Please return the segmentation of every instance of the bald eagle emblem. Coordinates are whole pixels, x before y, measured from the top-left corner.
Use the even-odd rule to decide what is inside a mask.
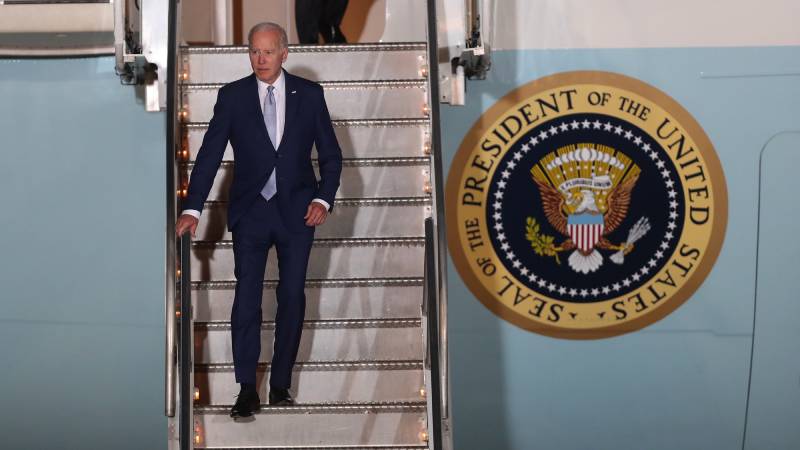
[[[554,237],[542,234],[540,224],[533,218],[528,218],[526,237],[537,254],[553,256],[560,265],[559,252],[571,252],[566,260],[570,268],[576,272],[586,274],[597,271],[603,264],[604,257],[598,250],[614,251],[610,258],[614,264],[624,264],[624,256],[633,250],[635,242],[650,230],[649,220],[645,217],[640,218],[629,231],[627,239],[618,245],[610,242],[608,236],[621,226],[628,215],[632,192],[640,175],[641,170],[630,158],[610,147],[597,144],[579,144],[566,146],[546,155],[530,169],[531,174],[540,194],[542,210],[549,224],[567,239],[556,245]]]

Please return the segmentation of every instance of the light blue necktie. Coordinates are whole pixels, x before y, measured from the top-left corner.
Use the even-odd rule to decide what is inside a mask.
[[[276,104],[273,91],[275,87],[270,85],[264,100],[263,111],[264,120],[269,137],[275,149],[277,149],[276,140],[276,133],[277,119]],[[273,170],[267,182],[261,191],[261,195],[267,200],[270,200],[275,194],[277,190],[276,183],[276,169]]]

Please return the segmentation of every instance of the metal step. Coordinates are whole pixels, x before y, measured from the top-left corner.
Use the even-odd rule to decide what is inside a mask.
[[[381,238],[363,239],[316,239],[312,250],[307,273],[309,279],[416,277],[423,277],[424,245],[424,238]],[[234,270],[232,241],[222,241],[217,243],[203,242],[196,242],[192,252],[191,271],[193,281],[234,280]],[[266,274],[266,279],[277,279],[277,262],[275,249],[269,252]]]
[[[348,159],[358,158],[411,157],[425,155],[425,146],[429,139],[428,132],[429,123],[428,119],[393,119],[357,120],[339,120],[333,122],[338,141],[343,153],[343,157]],[[195,160],[208,126],[207,122],[185,123],[186,142],[185,146],[188,151],[188,159]],[[229,144],[223,158],[226,162],[233,160],[233,152]]]
[[[421,361],[366,361],[362,362],[328,362],[299,364],[295,366],[292,381],[292,391],[297,402],[303,403],[359,402],[420,401],[424,399],[421,393],[424,383]],[[231,404],[240,390],[235,380],[233,366],[228,364],[205,364],[196,366],[194,377],[199,393],[198,406]],[[269,364],[259,365],[257,376],[260,399],[267,399]]]
[[[380,279],[346,280],[340,283],[332,283],[327,280],[309,281],[305,290],[307,302],[305,319],[312,320],[372,319],[413,317],[419,315],[423,292],[421,279],[408,278],[404,279]],[[235,281],[225,282],[196,283],[192,292],[194,320],[204,322],[229,320],[234,294]],[[275,289],[277,282],[271,281],[265,283],[262,303],[263,319],[267,321],[274,319],[276,310]]]
[[[345,81],[334,81],[322,82],[329,111],[332,119],[359,119],[424,118],[426,113],[427,95],[425,79],[411,80]],[[218,90],[223,84],[186,84],[181,87],[182,109],[185,113],[183,119],[189,122],[208,122],[211,118]]]
[[[333,405],[300,405],[292,407],[262,407],[261,411],[253,416],[253,420],[243,423],[235,423],[228,415],[231,405],[202,407],[195,408],[195,423],[200,435],[195,448],[263,447],[295,447],[299,446],[337,448],[368,445],[375,446],[397,445],[417,447],[421,444],[420,433],[425,427],[425,402],[393,402],[389,403],[348,403]]]
[[[289,447],[283,446],[257,447],[212,447],[217,450],[422,450],[430,448],[427,444],[422,444],[418,445],[357,445],[335,446],[324,445],[316,446],[293,446]],[[194,447],[198,449],[203,447]]]
[[[344,164],[342,171],[341,183],[336,197],[353,198],[412,197],[425,195],[426,183],[430,180],[428,158],[407,158],[384,161],[380,160],[367,160],[367,165]],[[208,200],[212,201],[227,200],[234,169],[233,163],[224,162],[216,174],[214,184],[209,193]],[[187,162],[182,170],[182,180],[188,181],[191,170],[192,164]]]
[[[427,70],[426,42],[415,43],[357,44],[314,46],[290,46],[288,59],[282,66],[290,73],[312,80],[359,80],[420,78]],[[252,73],[246,46],[220,46],[218,47],[181,47],[181,70],[187,75],[182,81],[190,83],[203,83],[224,82],[244,77]]]
[[[382,319],[377,320],[317,321],[305,320],[297,361],[302,362],[317,361],[388,360],[415,360],[423,354],[421,323],[421,319]],[[200,363],[231,363],[230,322],[216,322],[212,323],[195,323],[195,362]],[[274,322],[266,322],[262,325],[260,362],[267,362],[271,360]]]
[[[308,447],[310,446],[296,446],[286,447],[285,446],[273,447],[212,447],[217,450],[422,450],[430,448],[425,444],[421,444],[419,445],[389,445],[385,446],[363,445],[331,446],[325,445]],[[194,447],[198,449],[203,447]]]
[[[315,234],[316,238],[371,237],[405,237],[420,236],[424,234],[424,219],[429,213],[430,197],[406,197],[402,198],[358,199],[338,199],[332,214],[324,225],[317,227]],[[227,227],[227,202],[208,202],[205,206],[196,234],[198,240],[207,241],[229,240],[233,237]]]

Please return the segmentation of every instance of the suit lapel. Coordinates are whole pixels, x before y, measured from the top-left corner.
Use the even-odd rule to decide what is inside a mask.
[[[279,147],[283,147],[286,142],[291,135],[290,132],[293,126],[297,121],[293,119],[298,109],[299,95],[297,92],[297,84],[294,76],[284,70],[283,74],[285,78],[285,99],[286,97],[284,124],[284,129]]]
[[[250,75],[249,86],[247,94],[249,98],[247,102],[246,101],[247,107],[257,120],[258,124],[256,125],[264,141],[266,141],[271,147],[272,145],[266,127],[259,97],[257,80],[255,74]]]

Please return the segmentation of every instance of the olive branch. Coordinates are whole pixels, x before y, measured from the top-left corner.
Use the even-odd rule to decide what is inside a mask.
[[[557,249],[554,243],[554,236],[547,236],[540,232],[540,226],[534,218],[528,216],[527,220],[526,231],[526,238],[531,244],[531,246],[536,254],[542,256],[553,256],[558,264],[560,265]]]

